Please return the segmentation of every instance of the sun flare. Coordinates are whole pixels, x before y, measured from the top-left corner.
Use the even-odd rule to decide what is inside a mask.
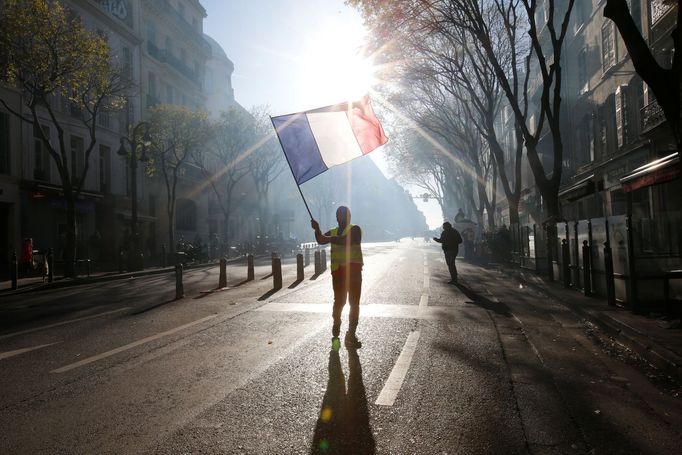
[[[312,42],[303,57],[300,92],[302,96],[310,106],[335,103],[340,101],[355,100],[368,93],[377,82],[375,75],[375,70],[371,59],[362,55],[362,44],[357,33],[338,33],[328,32]]]

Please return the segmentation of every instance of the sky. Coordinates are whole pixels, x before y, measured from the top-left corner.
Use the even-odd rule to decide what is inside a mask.
[[[339,0],[200,0],[207,12],[203,30],[221,45],[235,66],[232,82],[237,102],[248,109],[254,106],[268,105],[270,115],[281,115],[320,107],[363,96],[376,82],[371,75],[371,61],[363,57],[363,42],[367,33],[359,13]],[[419,198],[416,205],[424,213],[431,228],[438,226],[443,222],[437,202],[423,203]],[[384,154],[380,149],[369,154],[385,175],[391,176]],[[414,195],[422,192],[415,188],[408,188]],[[390,139],[391,131],[385,131]]]

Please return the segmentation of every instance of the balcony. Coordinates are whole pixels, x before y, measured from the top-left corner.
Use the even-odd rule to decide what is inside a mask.
[[[160,62],[165,63],[166,59],[165,58],[165,52],[158,48],[155,44],[150,41],[147,41],[147,51],[149,55]]]
[[[649,104],[641,109],[640,115],[641,121],[641,133],[643,134],[651,130],[665,122],[665,117],[661,107],[657,102],[658,101],[654,101]]]
[[[166,13],[172,18],[174,23],[178,25],[188,36],[192,40],[206,53],[210,53],[210,45],[204,40],[202,35],[188,23],[186,19],[172,6],[168,0],[153,0],[153,3],[159,11]]]
[[[660,0],[654,0],[650,2],[651,12],[651,21],[652,25],[655,25],[673,9],[674,7],[672,3],[665,4]]]

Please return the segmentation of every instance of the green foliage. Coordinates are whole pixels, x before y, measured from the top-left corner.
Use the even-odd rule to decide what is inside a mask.
[[[90,111],[99,108],[104,98],[115,106],[122,104],[122,98],[117,96],[120,88],[120,79],[112,65],[106,40],[93,32],[86,30],[79,18],[72,15],[59,1],[39,0],[5,0],[0,7],[0,52],[0,80],[19,88],[28,99],[27,103],[47,105],[50,95],[59,95]]]
[[[151,138],[150,159],[147,171],[152,175],[157,169],[165,172],[169,170],[176,172],[186,163],[195,162],[201,162],[205,146],[211,138],[211,130],[206,112],[191,110],[184,106],[172,105],[160,105],[151,110],[150,131]]]

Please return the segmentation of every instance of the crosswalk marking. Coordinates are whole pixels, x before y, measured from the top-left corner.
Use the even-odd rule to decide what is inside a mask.
[[[120,347],[82,360],[51,371],[51,373],[62,373],[100,360],[114,355],[155,340],[172,334],[187,328],[194,326],[218,316],[214,314],[169,330],[136,341]]]
[[[408,371],[413,358],[420,335],[420,331],[415,331],[410,333],[396,362],[386,382],[375,403],[376,405],[385,406],[393,406]]]

